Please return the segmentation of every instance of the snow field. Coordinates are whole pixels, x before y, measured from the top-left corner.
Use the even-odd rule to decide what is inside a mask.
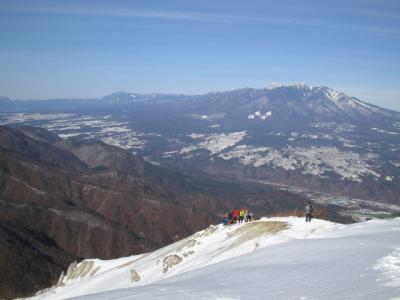
[[[75,296],[101,292],[119,288],[126,288],[151,284],[160,280],[191,271],[251,252],[259,248],[267,247],[294,239],[310,238],[322,232],[335,228],[341,225],[319,220],[305,225],[303,219],[293,218],[262,219],[251,223],[244,223],[226,227],[222,225],[212,226],[187,238],[153,252],[119,259],[106,261],[95,259],[88,259],[77,265],[78,272],[72,276],[73,272],[69,274],[71,278],[64,278],[62,286],[52,288],[34,299],[62,299]],[[92,262],[91,270],[85,272],[85,276],[79,276],[79,269],[84,262]],[[141,279],[135,282],[131,277],[137,273]],[[95,269],[97,271],[91,276]]]
[[[341,151],[335,147],[315,147],[305,148],[288,146],[280,150],[270,147],[254,147],[246,145],[240,145],[235,147],[231,150],[217,156],[225,160],[238,159],[241,164],[257,167],[268,165],[289,170],[302,170],[302,174],[308,174],[316,176],[322,176],[327,172],[335,172],[343,179],[362,182],[362,177],[370,175],[378,178],[382,176],[374,171],[370,163],[375,157],[365,155],[363,156],[357,153],[348,151]]]
[[[259,248],[244,255],[233,256],[227,251],[225,260],[170,277],[151,284],[78,297],[77,299],[290,299],[358,299],[363,300],[398,299],[400,292],[400,272],[399,268],[400,238],[400,219],[390,220],[377,220],[349,225],[342,225],[316,220],[307,224],[301,219],[295,220],[288,218],[290,228],[274,236]],[[283,221],[285,217],[278,220]]]
[[[246,131],[239,132],[228,133],[218,134],[212,134],[208,135],[200,134],[194,134],[188,135],[193,139],[204,139],[195,145],[188,146],[182,148],[180,152],[181,154],[190,152],[194,151],[198,149],[205,149],[211,152],[212,155],[217,154],[221,152],[225,149],[233,146],[243,140],[246,135]]]

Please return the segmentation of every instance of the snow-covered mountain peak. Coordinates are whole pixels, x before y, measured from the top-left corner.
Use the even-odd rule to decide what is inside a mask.
[[[272,90],[270,89],[285,88],[295,88],[303,90],[308,90],[308,91],[313,89],[313,87],[303,82],[295,82],[287,84],[283,84],[278,82],[273,82],[269,84],[266,89]]]
[[[343,93],[327,87],[322,87],[323,90],[325,94],[328,98],[330,100],[335,103],[337,103],[341,97],[346,97]]]
[[[283,84],[279,82],[275,81],[267,85],[266,89],[271,89],[283,87]]]
[[[294,89],[300,92],[296,97],[301,97],[299,103],[306,104],[306,106],[318,114],[327,114],[329,117],[334,116],[345,116],[355,118],[369,118],[372,116],[377,117],[381,116],[388,117],[398,116],[398,113],[382,108],[366,103],[356,98],[349,96],[342,92],[326,86],[321,86],[313,87],[303,83],[295,83],[287,85],[275,84],[266,90],[274,90],[279,89],[284,93],[286,93],[289,99],[294,96],[290,93]]]
[[[269,89],[279,89],[292,88],[308,92],[315,94],[321,93],[331,101],[335,103],[340,99],[344,97],[350,98],[343,93],[341,92],[325,86],[312,86],[307,84],[303,82],[296,82],[288,84],[282,84],[277,82],[273,82],[266,88]]]
[[[326,98],[333,103],[342,110],[347,113],[356,113],[360,115],[364,115],[368,116],[374,113],[388,114],[388,111],[385,110],[359,100],[357,98],[351,97],[341,92],[335,90],[328,87],[320,87],[317,91],[322,91]]]
[[[295,82],[293,83],[288,85],[288,87],[292,87],[305,90],[311,90],[313,87],[303,82]]]

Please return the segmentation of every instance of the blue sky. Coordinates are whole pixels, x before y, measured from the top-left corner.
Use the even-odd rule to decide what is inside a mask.
[[[237,1],[233,0],[109,1],[41,1],[0,0],[0,94],[11,98],[98,97],[117,91],[182,93],[193,94],[247,87],[264,87],[273,82],[289,83],[294,82],[305,82],[311,85],[325,85],[382,106],[400,110],[400,0],[317,1],[306,0],[278,1],[257,0]]]

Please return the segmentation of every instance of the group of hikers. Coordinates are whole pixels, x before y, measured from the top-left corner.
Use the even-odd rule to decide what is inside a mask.
[[[237,209],[231,210],[224,215],[223,221],[223,225],[228,225],[245,222],[251,222],[253,219],[253,214],[247,209],[243,208],[239,210]]]
[[[223,221],[223,225],[228,225],[245,222],[249,222],[253,221],[253,214],[247,209],[243,208],[239,210],[237,209],[231,210],[224,215]],[[308,201],[305,206],[305,217],[306,217],[305,221],[310,223],[313,216],[313,213],[314,209],[312,204],[311,201]]]

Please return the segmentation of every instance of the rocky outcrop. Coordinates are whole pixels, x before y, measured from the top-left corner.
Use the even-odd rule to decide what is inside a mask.
[[[163,259],[163,273],[166,273],[170,269],[176,265],[177,265],[182,261],[182,257],[179,256],[175,254],[167,256]]]
[[[83,278],[91,272],[94,266],[94,262],[85,260],[78,265],[76,261],[70,264],[69,269],[68,267],[67,273],[65,277],[66,280],[71,280],[75,279],[79,277]]]
[[[131,270],[131,278],[132,282],[137,282],[141,281],[142,278],[140,274],[135,270]]]

